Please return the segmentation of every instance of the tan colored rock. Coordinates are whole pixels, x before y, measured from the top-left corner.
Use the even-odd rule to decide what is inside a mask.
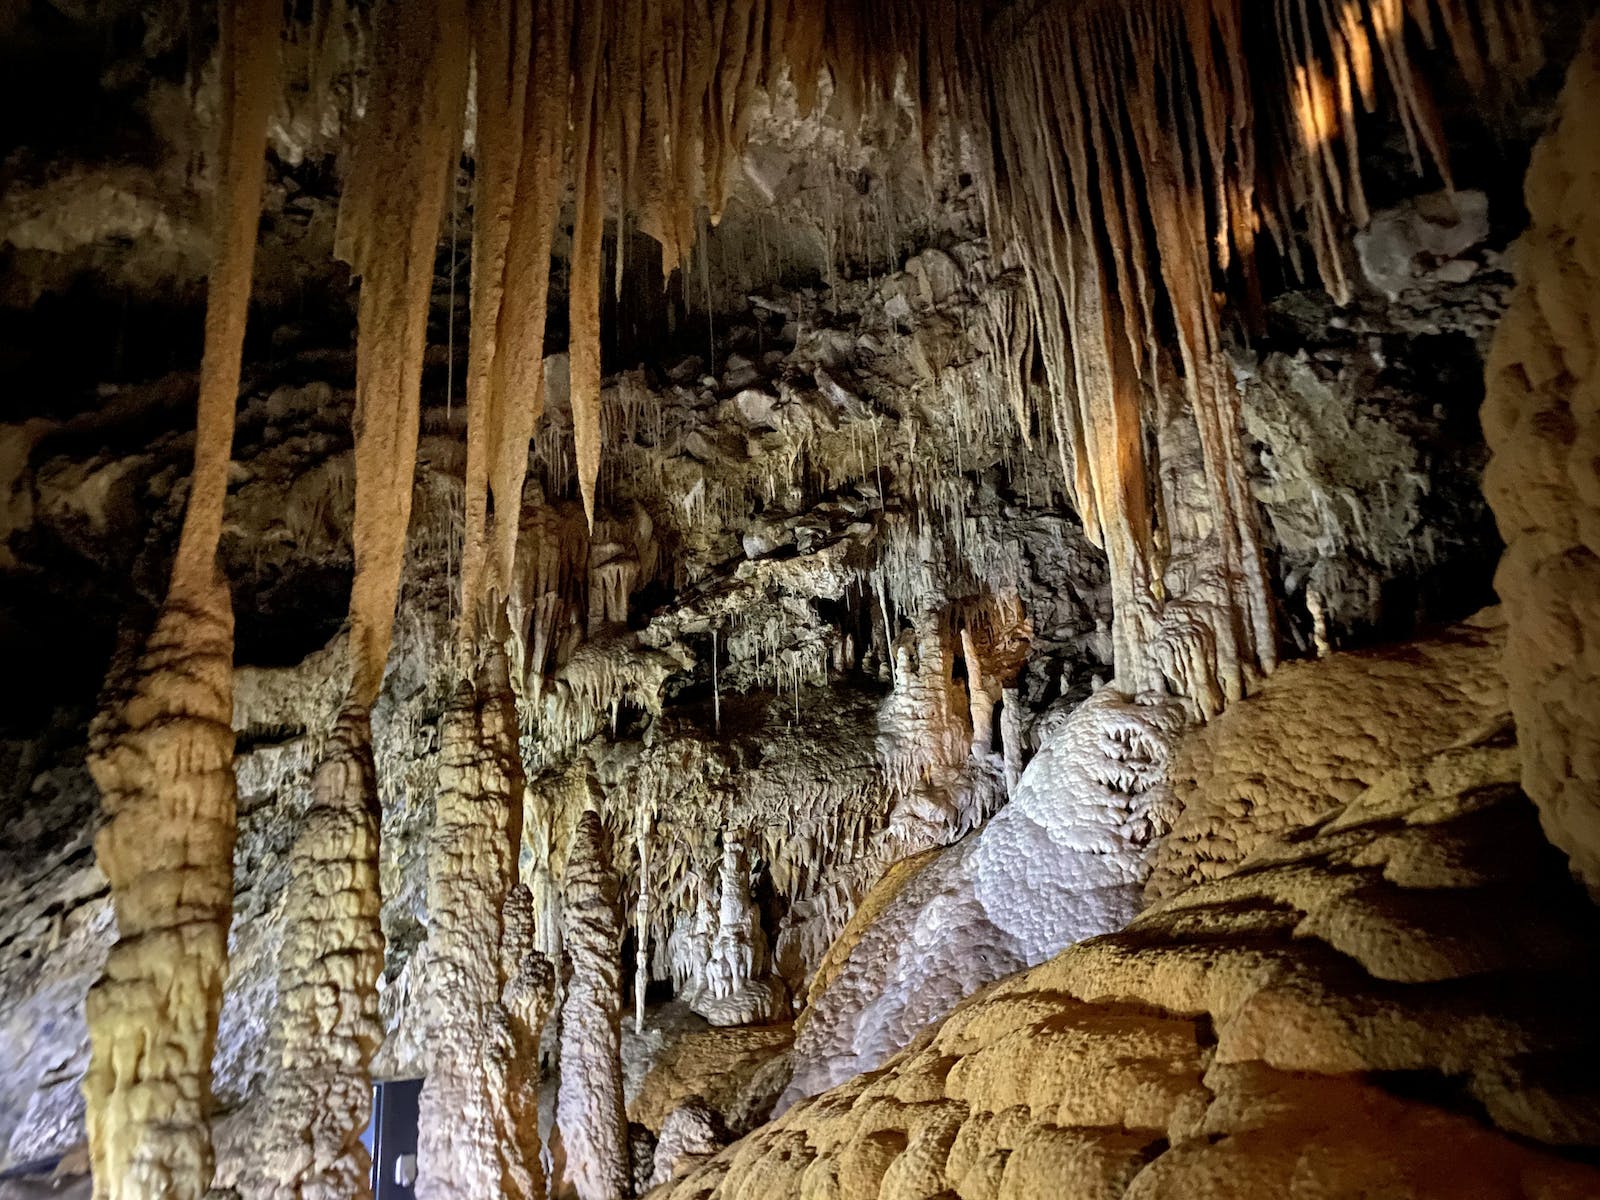
[[[464,4],[398,8],[377,24],[370,95],[342,198],[336,251],[361,278],[355,413],[353,552],[356,567],[350,596],[349,689],[325,759],[318,770],[312,816],[297,843],[290,890],[291,919],[280,961],[280,985],[274,1037],[278,1061],[267,1091],[284,1097],[261,1132],[250,1194],[298,1200],[357,1200],[370,1194],[367,1153],[358,1141],[370,1114],[371,1061],[382,1035],[375,988],[382,965],[378,883],[379,816],[370,719],[386,671],[410,521],[431,272],[414,271],[413,263],[430,260],[438,236],[448,174],[458,156],[469,66]]]
[[[102,975],[85,1000],[92,1053],[84,1089],[96,1196],[119,1200],[164,1197],[199,1200],[211,1183],[214,1166],[209,1125],[211,1060],[226,967],[228,929],[232,911],[235,783],[232,767],[232,613],[227,587],[219,578],[194,608],[173,597],[146,643],[131,694],[99,716],[92,732],[89,765],[101,793],[107,821],[96,839],[96,858],[109,883],[119,932]]]
[[[1600,896],[1600,560],[1600,333],[1600,233],[1593,216],[1593,199],[1600,184],[1600,146],[1592,111],[1600,99],[1600,22],[1590,25],[1571,67],[1554,128],[1540,141],[1530,164],[1525,190],[1532,225],[1514,247],[1518,283],[1490,354],[1482,425],[1493,455],[1483,485],[1507,547],[1495,579],[1508,618],[1507,679],[1524,749],[1524,786],[1537,804],[1550,839],[1570,855],[1574,871]]]
[[[1541,837],[1534,811],[1517,789],[1518,756],[1505,728],[1396,771],[1291,840],[1267,842],[1230,877],[1199,885],[1138,917],[1126,931],[1085,942],[974,997],[884,1066],[799,1105],[656,1195],[674,1200],[984,1197],[1272,1198],[1337,1196],[1578,1198],[1600,1191],[1600,1170],[1565,1153],[1600,1146],[1600,1084],[1572,1064],[1591,1061],[1600,1045],[1584,995],[1600,924]]]
[[[166,602],[134,670],[129,691],[96,719],[88,765],[102,794],[107,821],[96,840],[96,856],[109,884],[119,932],[102,976],[85,1001],[92,1055],[83,1086],[96,1198],[198,1200],[212,1184],[211,1074],[232,913],[236,788],[232,762],[233,618],[229,590],[217,564],[262,195],[267,117],[277,89],[275,43],[282,10],[268,0],[224,5],[218,54],[217,188],[192,476]]]
[[[1428,640],[1284,665],[1249,697],[1183,740],[1170,766],[1170,782],[1181,813],[1156,851],[1146,897],[1159,900],[1201,881],[1226,875],[1262,843],[1325,816],[1402,762],[1428,756],[1504,713],[1507,700],[1500,663],[1505,634],[1497,610],[1491,609]]]
[[[443,719],[438,795],[429,849],[429,922],[425,1009],[427,1074],[420,1099],[417,1190],[420,1196],[452,1200],[492,1195],[529,1200],[544,1193],[537,1156],[530,1164],[523,1156],[528,1120],[512,1087],[518,1041],[502,997],[512,965],[501,954],[506,941],[503,913],[516,881],[525,783],[517,741],[517,716],[504,653],[492,652],[474,684],[462,683]],[[532,949],[531,900],[525,926],[512,932],[517,972]]]
[[[380,816],[369,717],[366,710],[349,705],[341,714],[312,782],[313,800],[291,855],[270,1062],[262,1107],[263,1121],[240,1190],[251,1200],[343,1200],[368,1194],[371,1161],[360,1139],[371,1115],[370,1063],[383,1039],[376,986],[383,965],[378,856]]]
[[[620,1056],[621,983],[620,978],[621,920],[617,878],[608,867],[603,828],[596,812],[583,812],[568,851],[563,887],[564,947],[572,967],[561,1015],[561,1070],[556,1117],[566,1151],[566,1174],[580,1200],[619,1200],[631,1193],[632,1183]]]
[[[514,1128],[506,1152],[510,1159],[519,1157],[531,1180],[533,1196],[545,1195],[539,1121],[538,1089],[542,1032],[555,1004],[555,972],[548,957],[536,950],[536,923],[532,893],[526,885],[517,884],[508,895],[504,906],[501,961],[506,980],[501,1000],[509,1019],[513,1051],[507,1074],[508,1105]]]
[[[631,1119],[659,1132],[670,1112],[698,1096],[712,1109],[733,1121],[742,1096],[754,1086],[760,1073],[788,1050],[793,1040],[792,1026],[786,1022],[760,1026],[719,1028],[690,1033],[672,1042],[652,1065],[630,1107]]]

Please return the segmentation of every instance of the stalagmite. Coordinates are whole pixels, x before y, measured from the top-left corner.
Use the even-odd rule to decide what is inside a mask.
[[[312,781],[312,802],[290,857],[291,883],[287,891],[263,1123],[255,1138],[256,1152],[244,1175],[242,1191],[249,1200],[328,1200],[363,1195],[368,1186],[369,1156],[360,1140],[371,1099],[366,1069],[383,1038],[376,986],[383,964],[378,865],[380,819],[368,713],[347,707],[340,717]]]
[[[635,1001],[634,1027],[636,1035],[643,1032],[649,976],[649,955],[651,864],[650,825],[653,815],[647,805],[639,804],[634,833],[638,864],[638,887],[634,913],[635,951],[636,961],[634,981]]]
[[[773,1021],[780,1015],[784,996],[771,978],[766,978],[767,952],[765,935],[752,901],[746,833],[730,829],[724,832],[715,928],[708,945],[703,987],[689,1001],[692,1008],[714,1025],[727,1026]]]
[[[632,1193],[626,1118],[623,1105],[620,1051],[621,982],[620,977],[621,919],[617,880],[606,865],[605,834],[598,815],[591,809],[582,813],[569,849],[563,887],[564,943],[571,969],[561,1016],[561,1071],[556,1118],[567,1154],[567,1174],[580,1200],[620,1200]]]
[[[986,756],[992,748],[993,709],[997,699],[995,682],[984,677],[980,659],[970,630],[963,628],[961,632],[964,658],[967,664],[967,683],[971,731],[971,751],[974,757],[980,758]]]
[[[1014,795],[1021,778],[1023,767],[1021,700],[1018,690],[1014,687],[1007,687],[1002,690],[1001,728],[1004,767],[1007,795]]]
[[[530,1200],[540,1194],[537,1160],[526,1162],[512,1087],[516,1041],[502,998],[510,965],[502,960],[502,911],[516,883],[524,779],[517,743],[517,722],[504,653],[492,651],[474,686],[462,683],[442,721],[439,784],[428,862],[428,957],[423,1018],[427,1031],[427,1074],[419,1105],[418,1194],[443,1200],[493,1195]]]
[[[411,507],[423,358],[434,258],[448,184],[456,165],[469,71],[465,0],[440,4],[391,6],[378,19],[371,96],[356,140],[353,163],[341,206],[336,250],[361,278],[355,416],[355,573],[350,600],[350,684],[325,763],[318,772],[328,843],[316,824],[305,830],[289,887],[301,926],[279,966],[283,980],[273,1033],[277,1080],[268,1086],[289,1097],[256,1138],[256,1159],[264,1167],[262,1195],[284,1200],[350,1200],[370,1194],[366,1152],[359,1140],[370,1114],[370,1062],[378,1040],[365,1026],[375,1009],[382,940],[378,919],[377,787],[372,763],[370,711],[382,684],[402,572]],[[346,1023],[349,1032],[330,1040],[326,1029]],[[331,903],[338,920],[329,922],[323,904]]]
[[[541,1037],[555,1001],[555,972],[549,958],[535,949],[536,934],[533,896],[527,885],[517,884],[508,895],[502,912],[503,932],[500,960],[505,982],[501,999],[510,1022],[512,1051],[507,1079],[509,1111],[514,1123],[513,1139],[508,1143],[507,1154],[520,1158],[528,1173],[531,1196],[543,1197],[546,1193],[541,1154],[538,1095]]]
[[[233,894],[235,783],[232,765],[233,617],[228,587],[217,563],[264,177],[266,124],[277,90],[276,43],[281,6],[264,0],[222,6],[220,60],[221,100],[213,247],[190,492],[166,602],[136,666],[129,690],[96,719],[88,762],[108,817],[95,843],[96,858],[110,885],[119,936],[85,1005],[92,1053],[83,1087],[96,1200],[198,1200],[212,1184],[211,1063],[223,986]]]
[[[110,884],[120,936],[85,1004],[93,1054],[84,1084],[97,1196],[111,1199],[173,1196],[197,1200],[210,1185],[213,1167],[209,1122],[211,1049],[220,1005],[231,910],[234,813],[231,712],[232,617],[227,590],[220,581],[206,594],[170,598],[139,662],[137,690],[96,721],[89,761],[109,822],[96,840],[96,857]]]

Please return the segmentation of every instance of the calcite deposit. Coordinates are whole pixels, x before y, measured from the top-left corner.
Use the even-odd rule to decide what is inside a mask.
[[[1538,806],[1552,840],[1566,851],[1592,891],[1600,892],[1600,753],[1589,718],[1600,665],[1595,636],[1600,580],[1600,526],[1596,525],[1595,445],[1600,419],[1595,403],[1593,298],[1597,288],[1595,232],[1584,197],[1600,167],[1588,106],[1600,89],[1600,41],[1592,27],[1578,49],[1553,128],[1535,151],[1525,190],[1532,223],[1514,248],[1518,283],[1491,352],[1483,428],[1494,454],[1483,483],[1507,547],[1495,579],[1506,603],[1508,634],[1507,673],[1512,705],[1526,746],[1525,785]]]
[[[1592,0],[983,0],[356,0],[37,3],[0,5],[0,661],[0,1200],[44,1193],[136,1200],[555,1200],[1020,1200],[1517,1196],[1545,1200],[1600,1194],[1594,988],[1600,885],[1594,407],[1600,26]]]
[[[1091,940],[987,990],[926,1031],[885,1065],[800,1105],[660,1194],[669,1197],[838,1195],[848,1197],[1059,1195],[1116,1197],[1277,1195],[1580,1196],[1600,1187],[1600,1172],[1558,1153],[1596,1137],[1594,1085],[1564,1066],[1595,1052],[1595,1031],[1577,999],[1597,920],[1539,832],[1535,811],[1518,787],[1519,749],[1504,726],[1392,772],[1288,841],[1267,841],[1230,877],[1196,886],[1138,916],[1124,931]],[[1573,1003],[1543,1003],[1550,988]]]
[[[632,1171],[624,1105],[620,1049],[621,983],[618,963],[621,932],[616,879],[604,864],[603,832],[597,815],[590,809],[579,818],[568,853],[562,899],[565,952],[571,964],[561,1011],[561,1082],[555,1114],[568,1160],[568,1175],[580,1200],[610,1200],[631,1190]]]

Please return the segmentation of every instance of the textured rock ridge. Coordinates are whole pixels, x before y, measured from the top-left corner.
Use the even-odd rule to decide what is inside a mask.
[[[1170,833],[1154,848],[1147,894],[1152,900],[1172,896],[1192,884],[1229,873],[1258,846],[1326,816],[1337,805],[1348,802],[1392,768],[1445,747],[1507,711],[1502,657],[1506,634],[1499,610],[1492,609],[1432,637],[1402,645],[1333,655],[1317,661],[1286,664],[1251,697],[1185,738],[1174,755],[1170,775],[1177,815]]]
[[[92,1053],[84,1087],[97,1197],[199,1200],[211,1183],[213,1167],[210,1127],[211,1058],[221,1001],[233,900],[232,859],[235,813],[232,714],[232,614],[228,592],[219,580],[195,598],[203,608],[171,600],[145,646],[131,694],[103,715],[93,733],[90,764],[108,820],[96,840],[96,859],[110,884],[118,932],[103,974],[85,1001]]]

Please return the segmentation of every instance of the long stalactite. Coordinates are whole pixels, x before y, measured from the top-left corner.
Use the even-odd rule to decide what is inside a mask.
[[[499,447],[517,442],[506,430],[510,400],[506,388],[497,388],[495,374],[502,308],[506,299],[509,253],[517,228],[519,171],[529,131],[526,120],[534,31],[530,21],[534,14],[508,0],[477,0],[471,5],[476,134],[471,286],[471,331],[466,385],[468,417],[461,588],[463,606],[459,624],[463,644],[471,645],[482,616],[478,608],[485,590],[495,582],[502,597],[507,593],[503,575],[496,581],[485,576],[500,564],[491,551],[491,491],[499,509],[514,513],[520,509],[521,478],[514,481],[518,495],[500,494]],[[528,268],[541,288],[548,277],[546,245],[544,269]],[[542,311],[538,317],[540,333],[534,348],[542,362]],[[531,397],[517,397],[523,406],[532,410]],[[528,436],[520,440],[525,464]]]
[[[1493,0],[1476,13],[1456,4],[1282,0],[1248,15],[1239,0],[1156,0],[1129,6],[1046,3],[986,14],[979,5],[716,0],[703,9],[671,0],[581,5],[573,18],[570,165],[576,217],[569,305],[577,482],[592,520],[599,460],[601,229],[607,208],[661,240],[668,264],[685,261],[701,218],[719,215],[759,89],[787,71],[809,106],[818,74],[829,74],[845,120],[910,95],[928,160],[945,130],[979,169],[991,230],[1029,279],[1029,320],[1008,319],[1004,351],[1013,360],[1041,359],[1064,470],[1087,526],[1113,555],[1118,592],[1118,671],[1130,687],[1161,686],[1187,697],[1198,716],[1212,716],[1276,665],[1276,633],[1254,502],[1248,491],[1238,402],[1224,356],[1223,295],[1237,295],[1248,313],[1259,294],[1259,227],[1271,233],[1275,251],[1298,270],[1301,239],[1334,298],[1349,296],[1339,247],[1344,229],[1367,219],[1356,153],[1357,110],[1377,107],[1384,78],[1417,164],[1447,170],[1441,134],[1406,38],[1442,33],[1466,71],[1522,70],[1533,38],[1526,0]],[[1212,518],[1193,546],[1173,547],[1147,449],[1152,394],[1179,395],[1200,444]],[[1168,596],[1169,556],[1179,549],[1196,559],[1205,594]],[[1025,387],[1013,387],[1013,400],[1026,426]]]
[[[96,858],[109,883],[119,936],[85,1005],[92,1053],[84,1085],[95,1197],[105,1200],[199,1200],[212,1184],[211,1060],[222,996],[232,904],[236,788],[232,762],[233,616],[229,589],[217,563],[263,188],[267,121],[278,89],[275,45],[282,7],[271,0],[243,0],[222,7],[219,58],[221,92],[212,265],[209,280],[192,477],[166,602],[138,660],[130,689],[100,714],[91,733],[89,767],[102,793],[107,820],[96,840]]]

